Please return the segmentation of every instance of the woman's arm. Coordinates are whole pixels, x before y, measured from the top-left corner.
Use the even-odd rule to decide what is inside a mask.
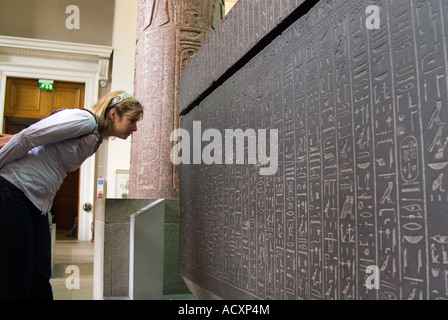
[[[26,155],[28,151],[37,146],[45,145],[65,140],[79,137],[93,132],[96,126],[96,122],[94,116],[88,112],[78,109],[68,109],[54,114],[32,125],[13,136],[10,140],[0,151],[0,168],[9,163]]]

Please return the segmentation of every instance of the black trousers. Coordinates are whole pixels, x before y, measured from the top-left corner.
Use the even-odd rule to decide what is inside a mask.
[[[51,240],[48,216],[43,215],[24,194],[22,191],[0,176],[0,300],[52,300],[53,296],[50,280],[51,276]]]

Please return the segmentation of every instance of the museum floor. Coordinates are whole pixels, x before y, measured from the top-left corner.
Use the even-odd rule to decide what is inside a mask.
[[[50,281],[52,285],[53,289],[54,300],[93,300],[93,261],[94,243],[78,242],[75,238],[66,236],[68,231],[61,230],[56,233],[55,256],[52,277]],[[68,266],[76,266],[79,268],[80,278],[79,289],[69,290],[66,285],[67,278],[73,272],[66,272]],[[167,300],[194,300],[193,295],[177,295],[163,296]]]
[[[82,243],[77,241],[76,238],[66,236],[67,232],[62,230],[57,232],[56,238],[54,263],[51,281],[53,289],[54,300],[93,300],[93,255],[94,243]],[[66,279],[72,272],[66,273],[67,267],[72,265],[77,266],[80,272],[80,285],[79,289],[68,290],[66,286]]]

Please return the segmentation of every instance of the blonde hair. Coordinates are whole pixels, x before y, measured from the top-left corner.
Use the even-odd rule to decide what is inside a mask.
[[[111,104],[112,99],[125,92],[126,91],[114,91],[104,96],[91,108],[97,119],[98,125],[98,131],[100,134],[108,130],[111,126],[111,120],[109,116],[109,112],[113,107],[116,111],[120,118],[125,114],[130,114],[131,116],[135,116],[139,118],[143,118],[143,107],[138,101],[133,98],[127,98],[116,104],[112,105]]]

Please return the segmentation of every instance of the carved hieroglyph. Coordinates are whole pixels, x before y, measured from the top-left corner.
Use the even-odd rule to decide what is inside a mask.
[[[178,199],[178,176],[176,167],[170,162],[170,152],[173,144],[170,140],[170,135],[173,130],[178,127],[178,98],[180,73],[185,66],[206,39],[208,34],[213,31],[224,16],[224,0],[139,0],[139,6],[135,77],[135,96],[144,106],[144,119],[138,123],[138,131],[133,135],[131,151],[130,188],[130,198],[157,198]]]
[[[448,101],[448,2],[439,0],[326,0],[320,2],[307,14],[297,21],[186,115],[182,123],[183,128],[191,130],[194,121],[201,121],[202,128],[214,128],[222,132],[226,129],[279,129],[278,172],[271,176],[259,175],[257,165],[181,165],[181,274],[222,298],[297,299],[448,299]],[[368,4],[380,7],[380,28],[368,29],[366,25]],[[369,266],[376,266],[379,273],[378,289],[366,286]]]

